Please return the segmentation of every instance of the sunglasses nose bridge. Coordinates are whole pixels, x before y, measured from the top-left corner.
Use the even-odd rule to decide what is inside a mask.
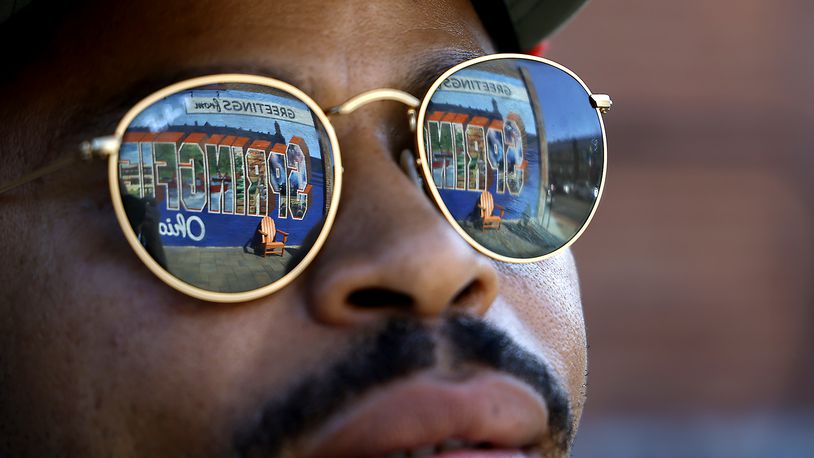
[[[379,88],[364,92],[353,97],[340,104],[325,110],[325,114],[329,117],[341,115],[347,115],[368,104],[381,101],[394,101],[399,102],[407,106],[407,111],[409,127],[411,133],[415,133],[417,125],[417,110],[421,103],[419,99],[407,92],[395,89],[385,88]],[[418,171],[420,167],[420,162],[415,158],[410,148],[402,151],[399,157],[399,163],[406,174],[421,187],[421,180],[418,176]]]
[[[329,116],[349,114],[361,107],[368,104],[379,101],[395,101],[400,102],[407,106],[411,121],[411,130],[415,129],[415,113],[420,104],[419,99],[409,93],[396,89],[380,88],[364,92],[353,97],[341,104],[330,108],[325,112]]]

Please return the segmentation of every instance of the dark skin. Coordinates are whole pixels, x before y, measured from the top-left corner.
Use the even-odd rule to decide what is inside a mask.
[[[350,115],[333,119],[342,153],[345,184],[336,222],[319,256],[299,278],[281,291],[249,303],[221,305],[197,301],[164,285],[137,259],[123,237],[112,210],[103,163],[80,164],[1,197],[0,227],[5,236],[0,248],[0,307],[0,450],[9,455],[54,456],[202,456],[235,454],[234,437],[263,405],[280,396],[307,374],[317,373],[350,351],[357,337],[391,319],[417,320],[432,330],[453,313],[489,322],[546,363],[567,394],[575,426],[584,404],[586,345],[576,271],[570,252],[530,266],[499,264],[476,252],[448,224],[427,195],[404,174],[395,158],[412,140],[402,105],[387,102],[367,106]],[[323,107],[334,106],[363,91],[387,86],[420,95],[444,67],[494,50],[471,6],[466,1],[430,2],[297,2],[295,8],[281,2],[201,2],[147,0],[135,2],[100,2],[65,17],[48,52],[33,59],[2,89],[2,181],[16,177],[56,156],[57,149],[91,137],[110,134],[128,105],[180,77],[225,70],[270,75],[298,86]],[[450,368],[439,362],[422,374],[456,383],[482,371],[479,367]],[[317,434],[313,432],[289,440],[281,451],[286,456],[302,456]],[[351,299],[357,291],[384,291],[372,307],[360,307]],[[489,411],[497,417],[512,415],[498,398]],[[553,457],[566,452],[553,450],[545,436],[537,439]],[[406,305],[388,300],[390,292],[410,298]],[[331,421],[351,414],[343,409]]]

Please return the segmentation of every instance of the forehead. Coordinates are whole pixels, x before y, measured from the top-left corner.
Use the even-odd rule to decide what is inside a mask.
[[[141,0],[136,2],[100,2],[71,13],[60,30],[58,40],[63,50],[63,64],[92,70],[99,84],[124,84],[141,76],[212,67],[241,71],[254,68],[253,72],[286,80],[309,92],[322,104],[337,104],[347,94],[383,86],[407,89],[405,79],[428,61],[445,54],[458,61],[482,52],[489,44],[476,15],[467,1],[356,1],[328,2],[307,0],[284,2],[255,1],[249,2],[215,1],[207,3],[205,8],[192,1]],[[460,58],[453,57],[459,50],[465,55]]]

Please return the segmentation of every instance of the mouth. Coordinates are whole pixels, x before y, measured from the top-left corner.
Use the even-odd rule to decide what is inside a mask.
[[[484,370],[462,380],[430,372],[423,372],[370,393],[357,402],[337,414],[303,442],[300,456],[326,458],[362,457],[367,458],[396,458],[419,457],[446,458],[507,458],[539,456],[555,442],[548,425],[548,411],[545,401],[528,385],[511,376]]]

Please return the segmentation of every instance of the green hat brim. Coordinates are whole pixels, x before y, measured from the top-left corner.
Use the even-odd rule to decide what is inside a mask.
[[[473,5],[481,20],[500,52],[524,52],[530,50],[552,34],[588,2],[586,0],[472,0]]]

